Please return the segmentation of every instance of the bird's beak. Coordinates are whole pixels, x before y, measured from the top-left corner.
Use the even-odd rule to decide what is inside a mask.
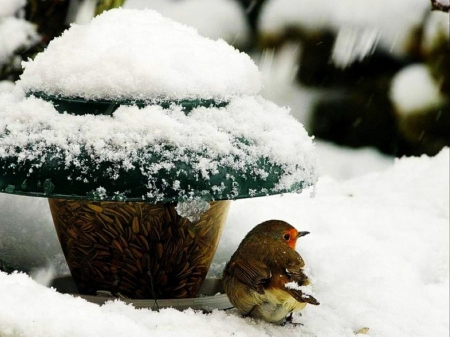
[[[303,232],[298,232],[297,238],[304,236],[308,234],[310,234],[310,232],[306,231],[301,231]]]

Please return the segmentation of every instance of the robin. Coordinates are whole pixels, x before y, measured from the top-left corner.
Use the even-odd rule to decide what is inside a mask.
[[[292,319],[292,312],[302,310],[307,303],[315,305],[320,304],[314,297],[302,291],[302,287],[310,284],[309,280],[303,270],[305,264],[302,258],[294,249],[298,238],[309,234],[309,232],[299,232],[292,226],[284,221],[276,220],[271,220],[262,223],[253,228],[245,237],[225,267],[223,274],[223,283],[224,289],[231,303],[243,314],[277,324],[282,324]]]

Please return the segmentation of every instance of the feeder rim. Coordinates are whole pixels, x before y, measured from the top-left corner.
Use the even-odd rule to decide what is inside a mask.
[[[130,197],[122,195],[109,195],[104,197],[96,195],[95,191],[87,192],[86,195],[74,194],[64,194],[41,191],[24,191],[11,189],[9,184],[5,189],[0,188],[0,193],[20,196],[41,198],[54,199],[77,200],[96,202],[108,202],[131,203],[138,202],[156,204],[176,204],[185,201],[191,200],[189,197],[166,197],[159,199],[138,197],[134,196]],[[206,195],[204,196],[194,195],[193,200],[202,200],[209,203],[219,201],[229,201],[252,198],[264,197],[276,195],[282,195],[288,193],[299,193],[304,189],[310,187],[311,185],[302,183],[298,183],[288,189],[273,191],[275,190],[269,190],[256,192],[250,195],[250,193],[240,193],[231,197],[226,195],[216,196],[218,195]]]
[[[123,201],[156,203],[160,202],[171,203],[193,199],[200,199],[206,201],[229,200],[294,192],[298,193],[317,182],[313,158],[299,153],[299,159],[283,156],[278,159],[272,140],[265,137],[261,144],[270,144],[269,150],[262,152],[260,143],[250,141],[239,134],[232,137],[230,148],[238,149],[234,152],[220,153],[204,153],[203,147],[182,149],[176,153],[176,145],[163,142],[155,147],[152,142],[143,143],[130,158],[127,146],[118,157],[115,145],[107,143],[105,155],[95,150],[91,143],[83,143],[74,138],[78,145],[73,152],[71,146],[60,146],[58,142],[48,142],[41,133],[36,139],[29,137],[26,129],[19,145],[13,146],[16,135],[2,134],[9,143],[0,159],[0,192],[5,193],[38,197],[102,201]],[[45,101],[37,98],[35,102],[28,102],[44,109],[45,115],[37,120],[50,119],[60,119],[64,122],[84,125],[82,118],[73,119],[63,115],[67,112],[77,115],[103,115],[107,112],[113,113],[109,101],[101,107],[95,102],[79,101],[74,105],[64,105],[65,97],[58,101],[50,101],[50,106],[43,106]],[[222,111],[226,123],[228,112],[241,116],[242,109],[250,108],[249,116],[258,118],[260,111],[264,121],[272,118],[269,112],[283,120],[288,115],[281,109],[261,98],[249,96],[230,102],[230,106]],[[300,131],[300,135],[295,134],[294,143],[301,145],[306,141],[310,142],[305,132],[294,126],[286,131]],[[188,116],[205,123],[209,121],[208,109],[202,109],[207,116],[206,120],[201,113]],[[144,121],[155,109],[142,110],[140,115]],[[106,119],[87,118],[89,123],[100,123]],[[204,157],[212,163],[202,172]],[[184,120],[186,116],[176,113],[171,117]],[[41,97],[58,99],[59,97],[42,93]],[[283,145],[287,135],[277,135]],[[71,132],[73,128],[65,127],[65,135]],[[29,109],[28,104],[22,108],[19,104],[18,109]],[[142,129],[142,135],[149,130]],[[298,154],[297,148],[291,152]],[[183,112],[188,115],[187,107]],[[110,152],[117,156],[110,157]],[[225,129],[224,133],[232,132]]]
[[[97,99],[87,99],[80,96],[66,96],[59,94],[50,94],[43,91],[29,91],[25,93],[27,97],[33,96],[39,99],[52,103],[60,113],[65,113],[58,107],[57,103],[74,104],[94,104],[100,106],[111,106],[112,108],[110,112],[104,112],[100,114],[111,115],[116,108],[122,105],[129,106],[137,106],[140,108],[153,105],[158,105],[165,109],[169,108],[173,105],[177,105],[182,106],[185,110],[189,111],[195,108],[201,107],[212,108],[221,108],[226,107],[229,103],[229,101],[216,99],[206,99],[196,98],[176,99],[160,98],[142,99],[130,98],[108,99],[101,98]]]

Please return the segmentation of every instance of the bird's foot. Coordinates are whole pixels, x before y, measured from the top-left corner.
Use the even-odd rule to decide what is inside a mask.
[[[285,318],[286,322],[292,323],[293,321],[293,314],[292,312]]]
[[[303,326],[303,324],[302,323],[294,322],[283,321],[280,325],[282,326],[286,326],[288,324],[294,326]]]
[[[296,326],[303,326],[303,324],[301,323],[297,323],[293,321],[293,313],[291,312],[284,320],[281,324],[281,326],[286,326],[284,325],[290,324]],[[301,315],[301,313],[298,314]]]

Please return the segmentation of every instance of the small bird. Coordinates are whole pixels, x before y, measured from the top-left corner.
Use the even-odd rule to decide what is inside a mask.
[[[309,280],[303,270],[305,263],[301,256],[295,251],[296,239],[310,233],[305,231],[299,232],[292,226],[286,222],[279,220],[269,220],[254,227],[245,237],[225,267],[223,274],[223,283],[224,289],[231,303],[244,315],[264,320],[271,323],[282,324],[292,319],[292,312],[302,310],[307,303],[315,305],[320,304],[314,297],[302,291],[302,287],[310,284]]]

